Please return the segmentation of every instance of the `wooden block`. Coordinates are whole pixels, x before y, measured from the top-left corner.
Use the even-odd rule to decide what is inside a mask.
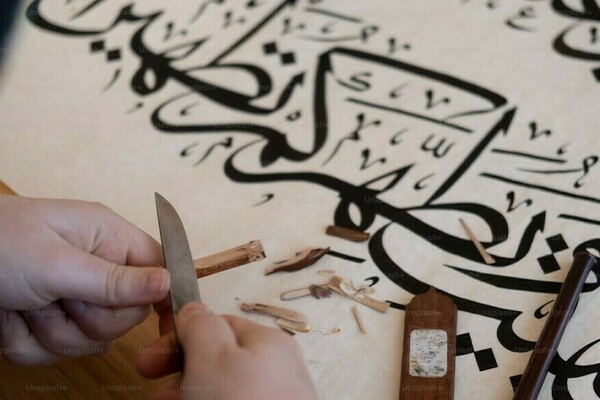
[[[455,359],[456,345],[456,324],[457,310],[456,306],[450,298],[440,293],[432,287],[426,293],[416,295],[406,307],[404,338],[402,359],[401,382],[399,400],[453,400],[454,390]]]

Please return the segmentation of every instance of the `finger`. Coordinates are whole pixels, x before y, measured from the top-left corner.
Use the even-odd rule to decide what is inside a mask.
[[[280,329],[272,328],[256,323],[244,318],[232,315],[224,315],[223,317],[230,326],[233,332],[235,333],[238,344],[243,347],[251,347],[254,345],[262,343],[275,343],[281,339],[284,340],[288,340],[289,336]]]
[[[184,370],[192,376],[200,375],[203,365],[209,365],[218,357],[224,354],[240,350],[237,344],[236,337],[230,326],[223,317],[213,313],[203,304],[198,302],[192,302],[187,304],[182,308],[177,316],[175,321],[177,337],[184,351]]]
[[[52,364],[58,361],[59,357],[42,347],[31,333],[28,325],[19,313],[15,311],[0,310],[0,349],[7,359],[15,364],[24,365],[29,365]]]
[[[30,328],[32,333],[43,347],[55,354],[62,356],[77,357],[102,354],[109,350],[113,343],[96,341],[88,337],[80,330],[78,326],[57,303],[52,303],[42,309],[34,310],[30,310],[22,313]]]
[[[182,369],[179,360],[179,352],[176,344],[175,335],[172,333],[168,335],[162,336],[141,350],[141,354],[137,361],[136,366],[138,373],[144,377],[152,379],[157,378],[178,372]]]
[[[173,313],[170,298],[168,295],[164,300],[154,304],[153,306],[155,310],[159,316],[159,334],[162,336],[172,332],[174,328],[174,324]]]
[[[62,272],[47,276],[45,282],[37,282],[38,293],[46,292],[47,296],[54,299],[65,298],[80,299],[97,305],[122,307],[137,306],[151,304],[161,301],[167,296],[170,283],[170,276],[164,268],[156,267],[138,267],[124,266],[113,263],[69,245],[55,246],[52,251],[47,251],[45,259],[51,266],[53,270]]]
[[[165,379],[160,388],[156,390],[152,397],[155,400],[177,400],[181,399],[181,394],[179,391],[180,379],[181,379],[179,375],[176,375]]]
[[[57,208],[56,212],[46,213],[49,224],[54,229],[68,242],[88,252],[93,253],[101,257],[118,264],[141,266],[150,266],[162,264],[162,253],[159,243],[149,235],[107,207],[99,203],[93,203],[81,201],[50,201],[51,206]]]
[[[145,320],[151,312],[151,306],[143,306],[123,308],[109,308],[78,300],[67,299],[62,302],[63,306],[69,313],[71,317],[86,336],[97,341],[109,341],[118,339],[131,329]]]
[[[122,264],[133,266],[151,266],[163,264],[163,258],[162,249],[159,243],[149,235],[119,215],[112,213],[114,218],[105,219],[105,233],[100,235],[100,245],[93,253],[107,259]],[[125,245],[126,249],[125,254],[126,258],[117,260],[113,258],[114,254],[110,250],[116,246],[122,246]]]

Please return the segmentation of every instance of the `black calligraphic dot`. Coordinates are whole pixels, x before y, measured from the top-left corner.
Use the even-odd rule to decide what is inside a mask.
[[[186,157],[190,155],[190,150],[198,145],[198,142],[196,142],[192,144],[187,146],[183,149],[182,149],[180,153],[180,157]]]
[[[295,62],[295,57],[294,53],[288,52],[281,55],[281,60],[282,64],[287,65],[296,63]]]
[[[555,253],[568,249],[569,247],[561,234],[557,234],[557,235],[552,236],[545,239],[549,247],[553,253]]]
[[[104,46],[104,41],[102,40],[98,40],[100,41],[95,41],[90,43],[90,50],[92,53],[96,52],[103,51],[105,47]]]
[[[143,102],[139,102],[135,104],[134,107],[128,110],[127,113],[128,114],[132,113],[142,108],[144,104]]]
[[[115,49],[117,50],[111,50],[106,53],[107,62],[108,61],[115,61],[120,60],[121,56],[121,53],[119,49]]]
[[[365,278],[365,281],[369,281],[372,283],[368,286],[371,287],[378,283],[380,279],[380,278],[376,276],[371,276],[373,277]]]
[[[592,72],[596,80],[596,81],[600,81],[600,68],[594,68],[596,69],[592,69]]]
[[[486,348],[488,349],[479,350],[474,353],[477,364],[480,371],[483,371],[499,367],[498,365],[493,352],[492,348]]]
[[[557,261],[553,254],[551,254],[544,256],[537,259],[538,263],[545,274],[551,273],[560,270],[560,266]]]
[[[514,393],[516,391],[519,384],[521,380],[522,376],[523,375],[517,375],[509,377],[510,381],[510,382]]]
[[[301,110],[297,110],[297,111],[291,113],[286,116],[286,119],[291,122],[298,120],[301,116],[302,115]]]
[[[459,356],[473,353],[474,349],[472,341],[469,333],[465,333],[456,336],[456,356]]]
[[[265,54],[272,54],[277,53],[277,46],[275,42],[270,42],[263,45],[263,50]]]

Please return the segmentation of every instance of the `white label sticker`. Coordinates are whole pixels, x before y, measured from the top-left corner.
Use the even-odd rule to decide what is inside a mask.
[[[410,336],[410,367],[409,372],[411,376],[430,377],[443,377],[447,372],[447,354],[448,340],[446,331],[437,329],[423,329],[421,330],[412,330]]]

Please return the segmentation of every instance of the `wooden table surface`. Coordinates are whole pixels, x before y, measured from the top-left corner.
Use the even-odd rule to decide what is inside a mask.
[[[118,341],[109,352],[101,356],[77,358],[64,358],[52,366],[43,366],[25,367],[15,365],[7,361],[4,357],[0,358],[0,399],[14,400],[31,399],[149,399],[154,389],[160,385],[160,381],[142,379],[135,370],[135,362],[144,346],[158,337],[158,316],[154,313],[142,324],[136,327]]]
[[[146,380],[139,376],[135,368],[135,363],[144,346],[159,337],[158,324],[158,317],[154,311],[147,320],[133,329],[116,343],[110,351],[100,356],[76,358],[64,358],[54,365],[28,367],[18,366],[8,362],[4,356],[0,355],[0,400],[41,399],[149,399],[155,388],[161,384],[160,380]],[[10,188],[0,181],[0,193],[15,194]]]

